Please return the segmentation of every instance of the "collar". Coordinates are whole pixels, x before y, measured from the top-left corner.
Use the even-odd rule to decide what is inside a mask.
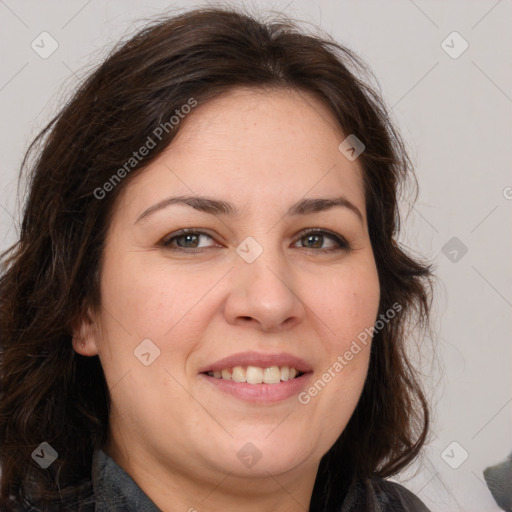
[[[95,512],[162,512],[140,488],[134,480],[108,455],[102,449],[98,449],[93,452],[92,467],[92,479],[96,503]]]

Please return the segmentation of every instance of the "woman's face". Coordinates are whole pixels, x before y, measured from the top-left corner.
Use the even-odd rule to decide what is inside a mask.
[[[379,300],[379,283],[367,227],[362,171],[358,161],[350,161],[337,148],[345,138],[327,109],[316,98],[300,92],[238,89],[194,109],[183,121],[178,135],[166,151],[127,185],[118,199],[105,244],[101,272],[101,308],[93,317],[93,325],[82,325],[86,346],[74,341],[75,351],[85,355],[99,354],[112,397],[110,451],[127,466],[143,465],[148,473],[166,472],[219,481],[219,475],[260,476],[307,471],[314,475],[320,459],[344,429],[357,404],[367,372],[370,346],[359,343],[359,350],[350,349],[358,335],[375,323]],[[292,380],[290,367],[304,374]],[[185,235],[177,233],[185,227],[193,232]]]

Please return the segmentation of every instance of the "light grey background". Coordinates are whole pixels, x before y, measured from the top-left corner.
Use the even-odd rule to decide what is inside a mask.
[[[421,462],[397,479],[420,496],[433,511],[498,511],[483,482],[482,469],[501,460],[512,450],[512,354],[510,335],[512,311],[512,273],[509,259],[512,251],[512,183],[510,146],[512,139],[512,61],[511,0],[429,2],[425,0],[365,1],[254,0],[242,2],[255,11],[272,8],[318,26],[360,54],[374,70],[387,103],[406,140],[416,168],[420,187],[419,199],[404,225],[402,242],[435,262],[439,281],[434,312],[437,341],[437,364],[430,364],[428,353],[420,360],[430,395],[436,406],[432,439]],[[204,5],[204,2],[97,0],[72,1],[0,0],[1,76],[0,80],[1,134],[0,249],[5,249],[16,237],[18,210],[16,199],[16,181],[21,158],[31,139],[47,122],[85,70],[91,69],[113,44],[140,25],[140,20],[159,14],[165,9]],[[53,54],[44,60],[30,46],[46,30],[60,45]],[[456,59],[444,51],[459,52],[463,41],[449,34],[457,30],[470,47]],[[465,450],[470,455],[456,470],[449,466],[461,462]],[[457,246],[442,247],[455,236]],[[468,249],[462,258],[461,243]]]

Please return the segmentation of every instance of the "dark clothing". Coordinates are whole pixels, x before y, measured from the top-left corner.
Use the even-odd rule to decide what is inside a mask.
[[[92,472],[92,481],[82,489],[79,500],[69,504],[65,510],[71,512],[161,512],[160,510],[127,473],[109,456],[101,450],[96,450],[93,455]],[[357,484],[351,485],[340,510],[327,512],[429,512],[425,505],[415,495],[399,484],[378,478],[371,478]],[[24,512],[42,512],[35,506],[25,507]]]

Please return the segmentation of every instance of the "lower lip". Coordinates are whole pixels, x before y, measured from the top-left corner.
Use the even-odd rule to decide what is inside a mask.
[[[312,374],[307,373],[293,379],[275,384],[257,384],[239,383],[232,380],[219,379],[205,374],[200,374],[207,382],[216,387],[220,391],[233,396],[246,402],[255,403],[273,403],[288,399],[299,394],[304,389],[308,383]]]

